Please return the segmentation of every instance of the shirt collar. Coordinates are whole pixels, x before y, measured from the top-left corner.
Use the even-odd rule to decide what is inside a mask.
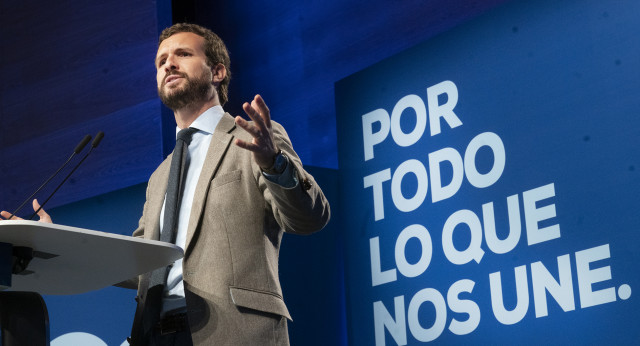
[[[218,123],[225,113],[221,105],[217,105],[208,109],[200,115],[196,119],[189,127],[195,128],[208,134],[213,134],[214,130]],[[178,133],[181,129],[176,126],[176,138]]]

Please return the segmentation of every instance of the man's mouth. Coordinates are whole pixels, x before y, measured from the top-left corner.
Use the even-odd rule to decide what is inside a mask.
[[[175,73],[177,74],[172,74],[165,77],[164,85],[166,86],[170,86],[177,83],[180,79],[184,78],[185,76]]]

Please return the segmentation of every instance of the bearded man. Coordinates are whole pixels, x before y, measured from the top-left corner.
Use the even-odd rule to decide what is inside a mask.
[[[308,234],[322,229],[331,217],[328,202],[312,176],[305,171],[282,126],[271,120],[269,109],[259,94],[242,108],[252,122],[225,113],[222,107],[227,102],[230,77],[230,62],[227,50],[221,39],[208,29],[192,24],[177,24],[164,30],[160,36],[156,60],[158,94],[164,104],[174,111],[179,141],[185,141],[183,171],[179,176],[176,207],[170,207],[172,185],[170,169],[175,150],[150,177],[143,213],[134,236],[150,239],[163,239],[163,235],[174,231],[171,241],[184,249],[186,255],[163,272],[148,273],[121,285],[138,288],[138,304],[130,342],[135,345],[288,345],[287,320],[291,318],[284,302],[278,276],[278,254],[283,232]],[[175,220],[167,221],[175,208]]]

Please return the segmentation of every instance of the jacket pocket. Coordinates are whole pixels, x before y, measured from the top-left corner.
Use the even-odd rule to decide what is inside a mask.
[[[292,319],[286,306],[281,296],[273,293],[245,288],[231,286],[230,291],[231,297],[234,304],[242,307],[283,316],[292,321]]]
[[[211,181],[211,188],[216,188],[227,184],[232,182],[241,180],[242,176],[242,171],[240,170],[236,170],[232,171],[223,173],[218,176],[214,176],[212,180]]]

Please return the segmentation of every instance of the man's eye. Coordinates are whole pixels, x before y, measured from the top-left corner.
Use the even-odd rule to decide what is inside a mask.
[[[182,56],[189,56],[192,54],[185,52],[183,52],[178,55]]]
[[[158,62],[158,66],[160,66],[164,65],[164,64],[166,60],[161,60]]]

